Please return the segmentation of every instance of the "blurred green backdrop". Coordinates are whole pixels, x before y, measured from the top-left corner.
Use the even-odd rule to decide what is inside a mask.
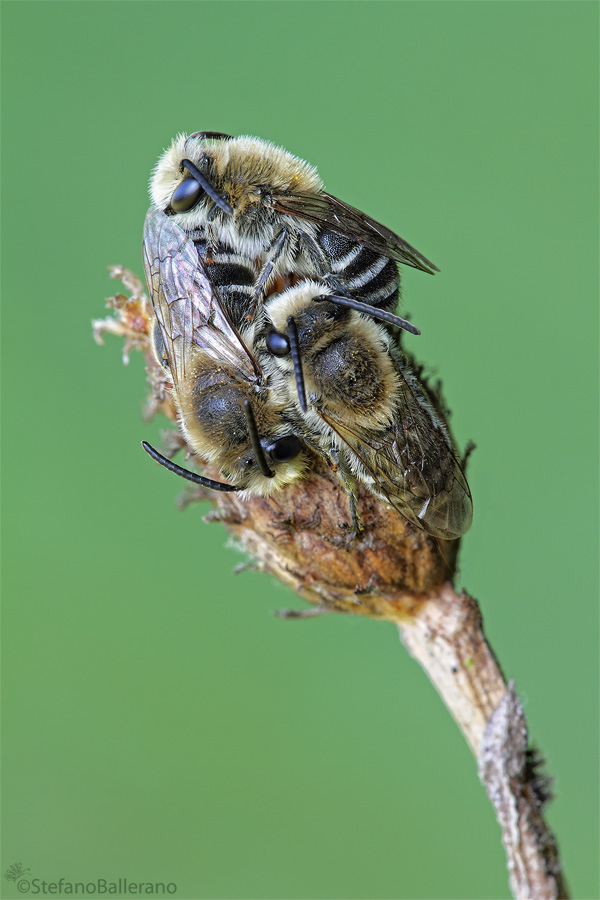
[[[299,602],[268,576],[230,573],[239,560],[219,526],[202,523],[205,506],[176,512],[179,483],[145,458],[139,440],[156,438],[163,421],[144,426],[139,415],[146,390],[141,357],[122,368],[120,340],[94,345],[90,325],[119,286],[108,280],[106,265],[119,262],[141,273],[140,243],[150,169],[178,130],[212,129],[267,137],[318,165],[328,189],[397,230],[441,267],[437,277],[406,271],[404,308],[421,328],[419,357],[443,376],[458,440],[479,445],[469,465],[476,521],[463,546],[461,580],[481,602],[489,638],[524,700],[532,731],[556,779],[556,800],[549,811],[575,897],[597,898],[598,705],[596,543],[597,3],[139,3],[3,2],[3,23],[4,612],[3,869],[20,862],[32,879],[174,881],[179,898],[491,898],[509,896],[500,834],[466,745],[420,668],[406,655],[392,626],[339,617],[299,623],[278,621],[269,612]],[[2,876],[4,897],[23,896]]]

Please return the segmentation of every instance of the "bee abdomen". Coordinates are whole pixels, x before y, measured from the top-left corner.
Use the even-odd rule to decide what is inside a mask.
[[[213,248],[209,247],[206,240],[195,240],[195,245],[207,271],[208,276],[216,287],[222,307],[224,308],[233,324],[238,328],[246,325],[254,310],[254,295],[257,273],[254,267],[243,257],[229,251],[226,247],[220,246]]]
[[[398,302],[400,278],[397,264],[390,258],[384,256],[360,243],[356,243],[336,232],[324,231],[317,236],[318,243],[328,259],[334,276],[348,291],[363,301],[380,308],[394,309]]]

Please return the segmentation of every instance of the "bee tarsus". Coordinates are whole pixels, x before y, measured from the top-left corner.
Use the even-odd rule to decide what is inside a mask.
[[[260,274],[259,278],[255,287],[254,298],[255,305],[259,305],[263,298],[263,294],[273,272],[284,253],[287,241],[289,237],[289,233],[286,229],[282,229],[272,246],[269,257]]]
[[[289,609],[280,609],[273,612],[276,617],[288,620],[300,620],[314,618],[321,615],[339,612],[335,607],[331,606],[320,605],[315,607],[301,610]]]

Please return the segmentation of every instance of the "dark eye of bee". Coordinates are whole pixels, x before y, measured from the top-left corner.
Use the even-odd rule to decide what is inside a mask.
[[[266,344],[269,351],[276,356],[284,356],[290,354],[290,344],[288,338],[285,334],[279,332],[275,329],[271,328],[268,333],[266,339]]]
[[[196,179],[192,177],[188,177],[181,182],[175,190],[172,196],[170,206],[175,213],[187,211],[193,207],[198,201],[203,191],[203,189]]]
[[[290,435],[276,440],[265,448],[273,460],[279,462],[285,462],[296,458],[301,451],[301,444],[298,438],[294,435]]]

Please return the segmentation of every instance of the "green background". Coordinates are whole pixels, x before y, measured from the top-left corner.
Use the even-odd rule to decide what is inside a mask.
[[[597,62],[598,6],[593,3],[273,3],[3,2],[3,23],[4,614],[3,869],[18,861],[39,879],[173,881],[179,898],[491,898],[509,896],[499,830],[463,738],[419,667],[408,657],[391,625],[340,617],[282,623],[270,611],[301,602],[266,575],[230,573],[239,560],[219,526],[203,524],[204,505],[177,512],[178,482],[145,458],[140,439],[156,440],[163,421],[144,426],[140,413],[146,391],[140,354],[123,369],[119,339],[93,344],[89,320],[105,315],[104,298],[116,292],[105,266],[119,262],[141,273],[140,247],[149,172],[177,131],[216,130],[267,137],[317,165],[329,190],[394,228],[439,265],[439,276],[406,271],[403,307],[422,330],[418,355],[442,375],[458,440],[479,445],[469,465],[476,520],[463,546],[461,582],[481,601],[488,637],[525,703],[532,735],[547,757],[558,795],[549,812],[575,897],[597,897],[597,620],[596,547]],[[4,897],[23,896],[2,876]]]

